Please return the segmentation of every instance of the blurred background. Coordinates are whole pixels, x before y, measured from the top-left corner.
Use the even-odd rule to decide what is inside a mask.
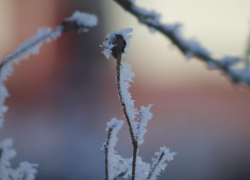
[[[109,32],[123,28],[130,27],[134,29],[130,55],[123,58],[131,64],[136,75],[131,91],[137,108],[153,103],[152,111],[154,115],[148,126],[144,144],[140,148],[140,155],[145,161],[150,162],[154,152],[158,151],[160,146],[165,146],[178,153],[173,161],[169,163],[167,168],[158,179],[185,180],[201,179],[206,180],[250,180],[250,156],[249,152],[250,144],[250,89],[235,86],[217,71],[208,70],[203,63],[194,58],[187,61],[177,48],[173,46],[169,40],[159,33],[151,34],[146,26],[139,24],[137,20],[111,0],[56,0],[44,1],[24,0],[20,1],[10,0],[0,0],[0,57],[13,50],[22,41],[34,34],[36,28],[45,26],[56,27],[65,17],[69,17],[76,10],[84,11],[95,14],[99,17],[98,27],[91,29],[89,33],[82,33],[72,32],[62,35],[57,41],[43,45],[38,56],[32,56],[15,67],[15,71],[6,84],[11,95],[6,102],[9,107],[4,126],[0,133],[0,139],[11,137],[14,141],[14,146],[17,151],[17,157],[11,162],[14,167],[21,161],[26,160],[30,162],[39,164],[38,180],[104,179],[104,152],[100,150],[107,136],[106,123],[112,118],[124,119],[117,93],[115,74],[116,61],[112,58],[106,59],[100,46]],[[162,14],[162,21],[169,23],[180,22],[184,24],[183,32],[184,36],[197,38],[216,58],[225,55],[243,55],[249,35],[250,0],[189,0],[137,0],[137,5],[155,10]],[[127,124],[119,134],[117,152],[125,157],[131,157],[132,149]]]

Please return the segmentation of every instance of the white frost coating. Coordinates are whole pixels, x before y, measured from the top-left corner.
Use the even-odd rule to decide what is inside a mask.
[[[0,69],[0,126],[1,128],[4,120],[4,114],[7,110],[7,108],[4,104],[5,100],[8,96],[9,95],[7,90],[4,84],[4,80],[6,80],[9,75],[13,72],[13,68],[12,66],[13,62],[17,63],[21,60],[23,59],[27,59],[31,54],[38,54],[39,49],[43,42],[48,42],[53,39],[56,39],[60,34],[61,27],[60,26],[57,28],[53,31],[52,32],[50,28],[38,28],[35,34],[22,43],[12,52],[5,56],[1,63],[2,63]]]
[[[103,43],[103,48],[104,46],[103,54],[107,57],[105,58],[109,58],[112,53],[112,49],[115,45],[113,43],[116,37],[116,35],[121,35],[126,42],[126,46],[124,50],[124,53],[122,54],[126,54],[126,55],[130,53],[130,41],[132,37],[132,35],[130,33],[134,30],[131,28],[124,28],[126,29],[122,29],[118,32],[119,31],[114,31],[108,34],[106,37],[105,41]]]
[[[9,169],[11,164],[10,163],[10,159],[14,158],[16,156],[16,152],[15,151],[12,147],[13,142],[11,141],[13,140],[7,139],[2,142],[1,141],[0,147],[2,154],[1,153],[0,164],[0,179],[4,179],[2,180],[8,179]]]
[[[188,59],[196,55],[197,54],[202,54],[208,56],[210,55],[210,52],[203,47],[198,41],[193,38],[188,40],[184,39],[180,31],[180,29],[182,26],[183,25],[179,23],[173,24],[162,24],[160,23],[161,15],[153,10],[150,11],[144,8],[139,7],[133,4],[131,8],[139,14],[139,20],[140,22],[155,26],[157,26],[163,29],[165,29],[165,31],[172,33],[182,44],[183,46],[187,48],[186,56],[187,58]],[[150,27],[150,31],[154,33],[155,32],[153,27]]]
[[[124,172],[126,172],[129,167],[129,161],[123,158],[119,155],[117,155],[114,149],[118,140],[117,135],[117,134],[123,125],[124,123],[124,121],[120,120],[116,120],[118,119],[114,118],[109,122],[107,124],[107,129],[105,130],[109,131],[111,130],[110,138],[105,142],[103,148],[108,148],[108,171],[109,179],[113,179],[121,173]]]
[[[38,28],[35,34],[31,37],[26,40],[22,43],[12,52],[5,56],[3,60],[2,61],[3,66],[1,67],[0,76],[0,80],[1,82],[6,79],[8,75],[12,72],[12,62],[16,62],[17,63],[22,59],[26,59],[32,54],[38,54],[40,46],[45,42],[50,42],[50,40],[55,39],[60,35],[60,33],[61,27],[59,26],[58,28],[53,31],[51,31],[51,28],[43,27],[45,28]]]
[[[37,175],[37,169],[34,169],[39,165],[35,164],[31,164],[28,162],[22,162],[18,165],[20,166],[15,170],[11,171],[10,176],[13,178],[11,179],[18,180],[34,180],[35,178],[36,173]]]
[[[132,78],[136,77],[133,71],[132,73],[131,66],[128,62],[121,62],[120,75],[120,80],[121,94],[123,99],[124,105],[125,103],[127,113],[131,124],[134,132],[136,132],[137,125],[138,123],[133,121],[138,113],[135,107],[134,106],[134,99],[133,101],[130,91],[129,93],[130,82],[133,82]]]
[[[197,40],[193,38],[193,39],[186,40],[180,36],[179,35],[179,39],[188,50],[186,53],[186,58],[189,59],[192,57],[196,56],[197,54],[201,54],[206,56],[210,56],[210,52],[203,47]]]
[[[10,159],[14,158],[16,156],[16,152],[15,151],[12,147],[12,140],[8,139],[1,142],[0,147],[2,154],[0,160],[0,179],[3,180],[10,180],[9,175],[11,171],[10,166],[11,166],[10,161]]]
[[[14,149],[12,148],[13,144],[12,140],[8,139],[7,139],[0,143],[1,156],[0,159],[0,179],[3,180],[34,180],[37,172],[38,171],[34,168],[38,165],[34,164],[31,164],[27,162],[22,162],[18,168],[14,169],[11,168],[11,165],[10,160],[16,156],[16,153]]]
[[[219,61],[218,62],[223,66],[230,66],[235,64],[239,62],[240,60],[241,62],[241,57],[237,56],[225,56]]]
[[[132,8],[133,10],[142,15],[141,19],[138,20],[141,22],[145,22],[155,24],[159,24],[161,16],[162,15],[153,10],[150,11],[144,8],[133,5]]]
[[[107,127],[106,131],[109,131],[107,130],[112,129],[109,141],[108,148],[114,148],[118,140],[117,135],[117,134],[123,125],[124,123],[124,121],[120,120],[116,120],[118,119],[114,118],[109,122],[107,123]],[[107,145],[106,143],[105,146]]]
[[[80,27],[80,31],[87,32],[88,32],[88,27],[92,27],[97,26],[98,22],[98,19],[96,15],[83,12],[77,11],[76,11],[72,14],[73,15],[65,20],[76,21],[77,25]]]
[[[9,94],[4,84],[5,83],[0,83],[0,127],[4,126],[3,125],[4,119],[4,114],[8,109],[8,107],[4,105],[5,100],[9,95]]]
[[[207,64],[208,69],[213,69],[218,67],[216,63],[212,61],[209,61],[205,64]]]
[[[161,147],[159,152],[156,152],[155,155],[157,157],[153,158],[152,157],[153,164],[152,162],[151,171],[150,178],[147,180],[156,180],[158,175],[159,175],[161,171],[164,171],[167,165],[165,161],[169,161],[173,160],[173,157],[178,153],[172,152],[171,152],[165,147]]]
[[[183,38],[182,33],[181,35],[180,29],[182,26],[183,25],[179,23],[173,24],[163,24],[160,22],[161,16],[162,15],[158,13],[153,10],[150,11],[144,8],[142,8],[138,6],[133,3],[131,7],[132,10],[136,12],[137,12],[139,21],[141,22],[149,25],[150,29],[151,32],[154,33],[154,27],[151,26],[154,26],[159,27],[159,28],[164,30],[169,33],[173,34],[187,50],[187,52],[185,54],[187,58],[188,59],[198,54],[201,54],[206,56],[210,56],[210,52],[201,45],[198,41],[193,38],[188,40]]]
[[[137,156],[136,167],[136,175],[135,179],[138,180],[146,180],[148,175],[150,171],[150,164],[142,161],[142,158],[139,156]]]
[[[235,68],[231,67],[230,69],[229,67],[229,76],[231,76],[231,78],[236,77],[240,79],[242,81],[240,82],[250,83],[250,68],[248,67],[239,68]]]
[[[139,115],[137,135],[137,141],[139,145],[143,144],[144,140],[143,137],[146,133],[147,131],[145,127],[147,126],[148,120],[150,120],[152,117],[153,116],[151,112],[150,111],[150,110],[152,106],[152,104],[151,104],[146,107],[142,106],[140,112],[139,110]]]

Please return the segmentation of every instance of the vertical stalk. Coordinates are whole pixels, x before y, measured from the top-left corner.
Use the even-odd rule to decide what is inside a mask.
[[[105,180],[109,180],[108,167],[108,160],[109,156],[108,158],[109,148],[109,143],[111,135],[112,129],[113,128],[109,128],[108,136],[107,141],[105,145]]]
[[[116,72],[116,76],[118,91],[119,97],[122,105],[123,111],[127,121],[129,128],[130,133],[133,146],[133,154],[132,171],[132,180],[135,180],[136,161],[136,159],[138,148],[138,143],[136,139],[132,128],[131,121],[128,116],[126,104],[124,102],[121,91],[120,80],[120,79],[121,59],[124,46],[124,41],[121,36],[117,36],[116,43],[116,45],[113,50],[113,55],[117,60]]]

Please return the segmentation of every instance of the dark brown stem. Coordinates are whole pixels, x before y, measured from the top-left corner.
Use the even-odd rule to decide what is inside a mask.
[[[109,159],[108,155],[109,149],[109,145],[111,134],[113,129],[111,128],[109,128],[108,136],[105,146],[105,180],[109,180],[108,167],[108,157]]]
[[[121,173],[112,180],[117,180],[122,177],[128,172],[126,171],[125,171]]]
[[[0,161],[1,163],[2,153],[3,155],[3,150],[1,148],[0,151]],[[0,180],[1,180],[1,179],[0,178]]]
[[[138,148],[138,143],[135,137],[135,135],[132,128],[131,121],[129,118],[127,111],[127,108],[123,98],[122,95],[120,83],[120,73],[121,59],[124,46],[124,41],[122,37],[121,36],[117,36],[115,44],[116,44],[115,48],[113,50],[113,54],[115,54],[115,56],[114,56],[117,60],[117,65],[116,69],[117,73],[116,76],[117,74],[116,80],[117,78],[117,84],[119,97],[122,105],[123,111],[127,121],[129,128],[130,133],[133,146],[133,154],[132,171],[132,180],[135,180],[136,161],[136,159]]]
[[[147,178],[149,180],[151,177],[154,171],[159,164],[162,159],[164,155],[164,152],[162,152],[157,162],[152,168]]]
[[[3,152],[2,148],[1,150],[0,148],[0,162],[2,157]]]

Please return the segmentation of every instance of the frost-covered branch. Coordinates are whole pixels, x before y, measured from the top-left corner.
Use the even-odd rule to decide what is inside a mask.
[[[96,16],[87,13],[76,11],[71,17],[67,18],[58,26],[53,29],[45,27],[38,28],[35,34],[31,37],[26,40],[22,43],[13,51],[5,56],[0,62],[0,127],[2,127],[4,113],[7,111],[7,107],[4,104],[5,99],[8,97],[8,92],[3,83],[6,79],[13,71],[13,62],[17,63],[23,59],[27,59],[30,55],[34,54],[38,54],[40,46],[44,43],[50,42],[52,40],[56,40],[62,33],[74,30],[82,31],[87,32],[88,28],[96,26],[98,20]]]
[[[136,139],[135,133],[136,129],[136,122],[134,122],[134,119],[137,113],[135,108],[134,107],[134,102],[128,89],[130,87],[129,82],[131,82],[133,77],[134,77],[134,73],[130,70],[130,65],[127,63],[121,63],[122,54],[124,53],[126,54],[130,51],[128,50],[129,46],[129,43],[132,36],[129,34],[133,30],[128,28],[129,29],[123,29],[119,31],[120,32],[115,31],[107,35],[106,39],[103,44],[104,48],[103,54],[104,53],[108,59],[111,53],[116,60],[117,60],[116,73],[116,77],[119,97],[121,102],[124,113],[125,116],[128,124],[132,142],[133,146],[133,151],[132,180],[136,179],[135,178],[135,175],[136,159],[138,148],[138,143]]]
[[[82,31],[86,32],[89,27],[93,27],[97,25],[97,16],[86,13],[82,13],[77,11],[70,17],[65,19],[60,25],[53,29],[47,28],[38,28],[35,34],[22,43],[12,52],[8,54],[1,60],[0,65],[0,126],[1,128],[4,120],[4,114],[7,110],[7,106],[4,105],[5,100],[9,95],[4,83],[7,78],[13,71],[12,67],[14,62],[17,63],[23,59],[27,59],[30,55],[34,54],[38,54],[39,49],[42,44],[58,38],[62,33],[74,30]],[[18,168],[14,169],[11,166],[10,160],[16,156],[16,153],[12,146],[12,140],[7,139],[0,143],[0,180],[34,180],[37,173],[36,166],[37,168],[37,164],[32,164],[25,161],[20,163]]]
[[[137,6],[134,1],[128,0],[113,0],[118,4],[125,10],[132,14],[138,19],[140,23],[147,25],[150,29],[154,31],[156,30],[160,32],[172,41],[172,43],[176,45],[181,52],[188,58],[195,57],[205,62],[209,69],[216,68],[228,76],[234,83],[239,84],[245,84],[250,85],[250,69],[249,65],[247,66],[239,67],[233,66],[237,63],[243,60],[241,57],[224,57],[220,59],[214,59],[209,51],[200,44],[197,40],[193,39],[186,39],[181,35],[180,29],[182,25],[178,23],[174,24],[163,24],[160,20],[161,15],[153,10],[150,11],[144,8]]]
[[[109,168],[113,165],[110,162],[109,157],[110,148],[106,149],[107,145],[111,142],[111,136],[117,133],[113,133],[114,124],[117,125],[117,120],[112,120],[108,126],[108,138],[105,144],[105,164],[106,180],[112,180],[117,179],[125,175],[126,177],[131,176],[131,180],[146,180],[150,173],[150,164],[146,163],[142,161],[141,157],[138,156],[139,149],[139,145],[143,144],[143,137],[147,131],[146,126],[148,122],[152,117],[152,113],[150,112],[151,104],[147,107],[142,106],[140,111],[138,112],[134,105],[134,99],[133,101],[130,91],[129,93],[130,82],[133,82],[132,78],[135,76],[131,69],[131,65],[126,62],[121,62],[122,54],[128,54],[129,48],[130,40],[132,36],[129,33],[133,30],[128,28],[129,29],[122,29],[118,32],[119,31],[114,31],[106,36],[106,38],[103,44],[104,50],[103,52],[106,57],[109,58],[111,54],[117,60],[116,73],[117,71],[116,77],[119,97],[121,102],[124,114],[128,124],[131,138],[133,146],[133,154],[132,159],[126,161],[133,163],[126,163],[133,166],[131,168],[127,168],[119,173],[114,179],[109,177],[113,168]],[[138,121],[135,121],[136,116],[138,116]],[[115,142],[116,144],[117,139],[116,137]],[[110,124],[112,125],[110,128]],[[115,167],[119,167],[118,165]]]
[[[106,141],[103,145],[103,147],[105,150],[105,180],[113,180],[118,179],[118,178],[123,176],[127,173],[129,165],[128,164],[128,160],[127,160],[123,158],[119,155],[117,155],[114,149],[118,140],[117,135],[117,134],[123,125],[125,123],[121,120],[117,120],[116,118],[113,118],[107,125],[108,136]]]
[[[160,152],[156,152],[155,155],[157,157],[153,158],[152,159],[153,163],[149,174],[147,178],[147,180],[155,180],[159,175],[161,171],[164,171],[167,165],[166,162],[166,160],[169,161],[173,160],[174,155],[176,155],[176,153],[174,152],[170,153],[169,149],[168,149],[165,147],[161,147],[160,150]]]
[[[146,133],[147,132],[146,128],[148,121],[149,120],[151,119],[153,115],[152,114],[150,111],[150,109],[152,106],[152,104],[149,104],[151,105],[147,105],[149,106],[147,107],[142,106],[140,111],[139,112],[139,116],[137,128],[137,140],[139,145],[143,144],[144,140],[143,137]]]

